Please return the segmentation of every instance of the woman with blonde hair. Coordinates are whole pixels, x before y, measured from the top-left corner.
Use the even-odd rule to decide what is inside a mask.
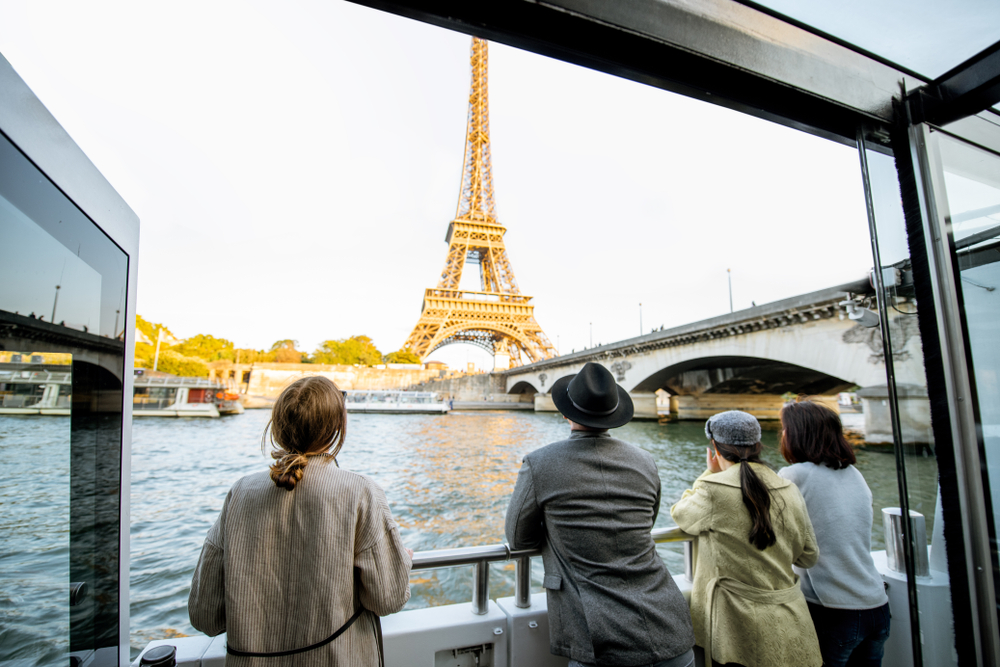
[[[736,410],[714,415],[706,424],[706,434],[712,444],[707,453],[707,469],[671,509],[671,516],[682,530],[696,536],[697,557],[691,599],[691,611],[697,645],[705,650],[705,664],[734,664],[749,667],[819,667],[822,663],[818,642],[793,564],[807,569],[815,563],[819,553],[805,504],[797,488],[761,462],[761,427],[754,416]]]
[[[381,663],[380,617],[398,611],[409,598],[408,581],[412,552],[403,546],[382,489],[365,476],[340,468],[336,458],[346,437],[346,410],[343,393],[328,379],[319,376],[300,379],[285,389],[276,401],[263,438],[270,436],[274,461],[269,471],[244,476],[230,489],[218,519],[209,532],[194,573],[188,606],[192,626],[211,637],[227,631],[228,667],[294,665],[301,667],[328,665],[367,667]]]

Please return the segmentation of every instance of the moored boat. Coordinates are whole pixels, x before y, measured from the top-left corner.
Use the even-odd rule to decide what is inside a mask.
[[[69,416],[71,407],[72,374],[70,365],[52,365],[28,367],[24,364],[0,364],[0,414]]]
[[[155,375],[142,369],[135,369],[132,417],[199,417],[216,418],[222,415],[240,414],[244,411],[238,395],[227,392],[222,384],[203,378],[174,376],[160,373]]]
[[[346,403],[348,412],[405,414],[409,413],[418,414],[443,414],[449,412],[449,405],[441,395],[434,392],[388,391],[349,390],[345,392]]]

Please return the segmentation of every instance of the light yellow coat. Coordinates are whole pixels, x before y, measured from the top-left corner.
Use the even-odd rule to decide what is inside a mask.
[[[735,464],[721,473],[704,472],[671,509],[671,516],[681,529],[697,537],[695,573],[691,598],[691,610],[697,644],[706,650],[706,666],[713,659],[723,664],[731,662],[753,667],[820,667],[822,659],[817,638],[805,599],[799,587],[799,578],[792,570],[792,564],[808,569],[818,561],[819,550],[803,498],[797,487],[761,464]],[[748,541],[752,523],[740,490],[740,465],[750,465],[772,493],[771,520],[778,542],[762,551]]]

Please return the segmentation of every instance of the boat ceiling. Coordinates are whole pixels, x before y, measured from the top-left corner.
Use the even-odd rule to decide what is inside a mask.
[[[855,143],[859,125],[889,126],[896,113],[893,101],[905,89],[909,99],[919,98],[914,120],[943,125],[979,114],[989,123],[1000,123],[1000,3],[995,0],[885,0],[875,3],[865,0],[766,0],[759,2],[724,0],[480,0],[352,0],[357,3],[481,37],[722,105],[848,144]]]
[[[878,3],[867,0],[812,0],[806,3],[799,0],[761,0],[755,3],[745,3],[804,27],[815,33],[826,35],[927,81],[936,80],[992,46],[1000,37],[1000,3],[995,0],[882,0]]]

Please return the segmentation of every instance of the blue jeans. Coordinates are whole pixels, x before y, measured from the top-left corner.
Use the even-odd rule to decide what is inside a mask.
[[[837,609],[820,606],[809,602],[808,606],[816,629],[825,667],[880,667],[884,650],[884,645],[889,636],[890,624],[889,604],[870,609]]]
[[[693,648],[685,653],[667,660],[642,667],[694,667],[695,659]],[[570,660],[567,667],[599,667],[589,663],[581,663],[574,660]]]

